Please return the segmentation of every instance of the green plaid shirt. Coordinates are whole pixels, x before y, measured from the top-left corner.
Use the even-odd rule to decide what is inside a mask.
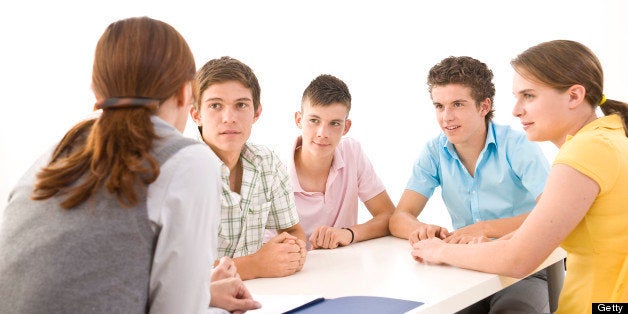
[[[246,143],[240,156],[242,160],[243,170],[241,193],[239,194],[230,190],[229,177],[230,171],[224,163],[221,164],[222,176],[221,220],[219,235],[218,256],[240,257],[254,253],[261,248],[265,229],[286,229],[293,226],[299,222],[291,184],[285,167],[276,154],[266,147]]]

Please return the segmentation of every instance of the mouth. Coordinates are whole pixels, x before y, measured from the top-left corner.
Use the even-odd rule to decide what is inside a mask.
[[[522,120],[521,124],[522,124],[524,130],[528,128],[535,123],[531,122],[523,122]]]
[[[313,142],[311,143],[317,146],[322,146],[325,147],[323,146],[328,146],[331,144],[321,143]]]
[[[457,125],[455,126],[447,126],[443,127],[445,130],[452,131],[461,127],[462,126]]]
[[[228,130],[221,132],[218,134],[223,135],[233,135],[240,134],[240,132],[233,130]]]

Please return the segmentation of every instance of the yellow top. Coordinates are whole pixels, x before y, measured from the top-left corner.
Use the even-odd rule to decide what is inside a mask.
[[[620,116],[610,115],[596,120],[586,125],[573,136],[568,136],[553,164],[564,164],[572,167],[595,181],[600,186],[600,192],[584,217],[561,245],[567,252],[566,277],[559,301],[558,313],[592,313],[592,302],[628,302],[628,237],[628,139],[625,134]]]

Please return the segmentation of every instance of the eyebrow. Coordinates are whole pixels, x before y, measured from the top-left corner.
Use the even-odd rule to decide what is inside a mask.
[[[202,101],[205,101],[203,102],[216,101],[225,101],[222,98],[218,97],[211,97],[213,98],[208,98]],[[249,98],[245,97],[241,98],[239,98],[234,101],[238,102],[245,101],[251,102],[253,101]]]
[[[469,101],[465,99],[456,99],[450,102],[451,103],[468,103]],[[438,102],[433,102],[433,105],[442,105],[442,103]]]
[[[533,92],[533,89],[527,88],[529,89],[525,89],[515,92],[512,93],[514,94],[521,94]]]
[[[307,114],[306,117],[311,118],[315,118],[320,120],[321,119],[318,115],[312,114]],[[347,118],[343,118],[341,119],[333,119],[330,121],[335,122],[341,122],[345,120]]]

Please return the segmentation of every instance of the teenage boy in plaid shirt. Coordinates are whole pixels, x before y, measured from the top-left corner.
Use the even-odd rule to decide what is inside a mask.
[[[192,117],[197,124],[203,141],[212,148],[221,161],[222,176],[221,221],[219,231],[218,256],[227,256],[232,257],[240,276],[243,280],[261,277],[279,277],[293,274],[303,267],[306,255],[305,233],[299,222],[292,189],[285,167],[274,152],[263,146],[247,143],[253,125],[260,116],[262,109],[260,102],[260,88],[257,78],[249,66],[229,56],[208,61],[196,74],[195,102],[190,112]],[[263,244],[264,229],[275,229],[279,234]]]

